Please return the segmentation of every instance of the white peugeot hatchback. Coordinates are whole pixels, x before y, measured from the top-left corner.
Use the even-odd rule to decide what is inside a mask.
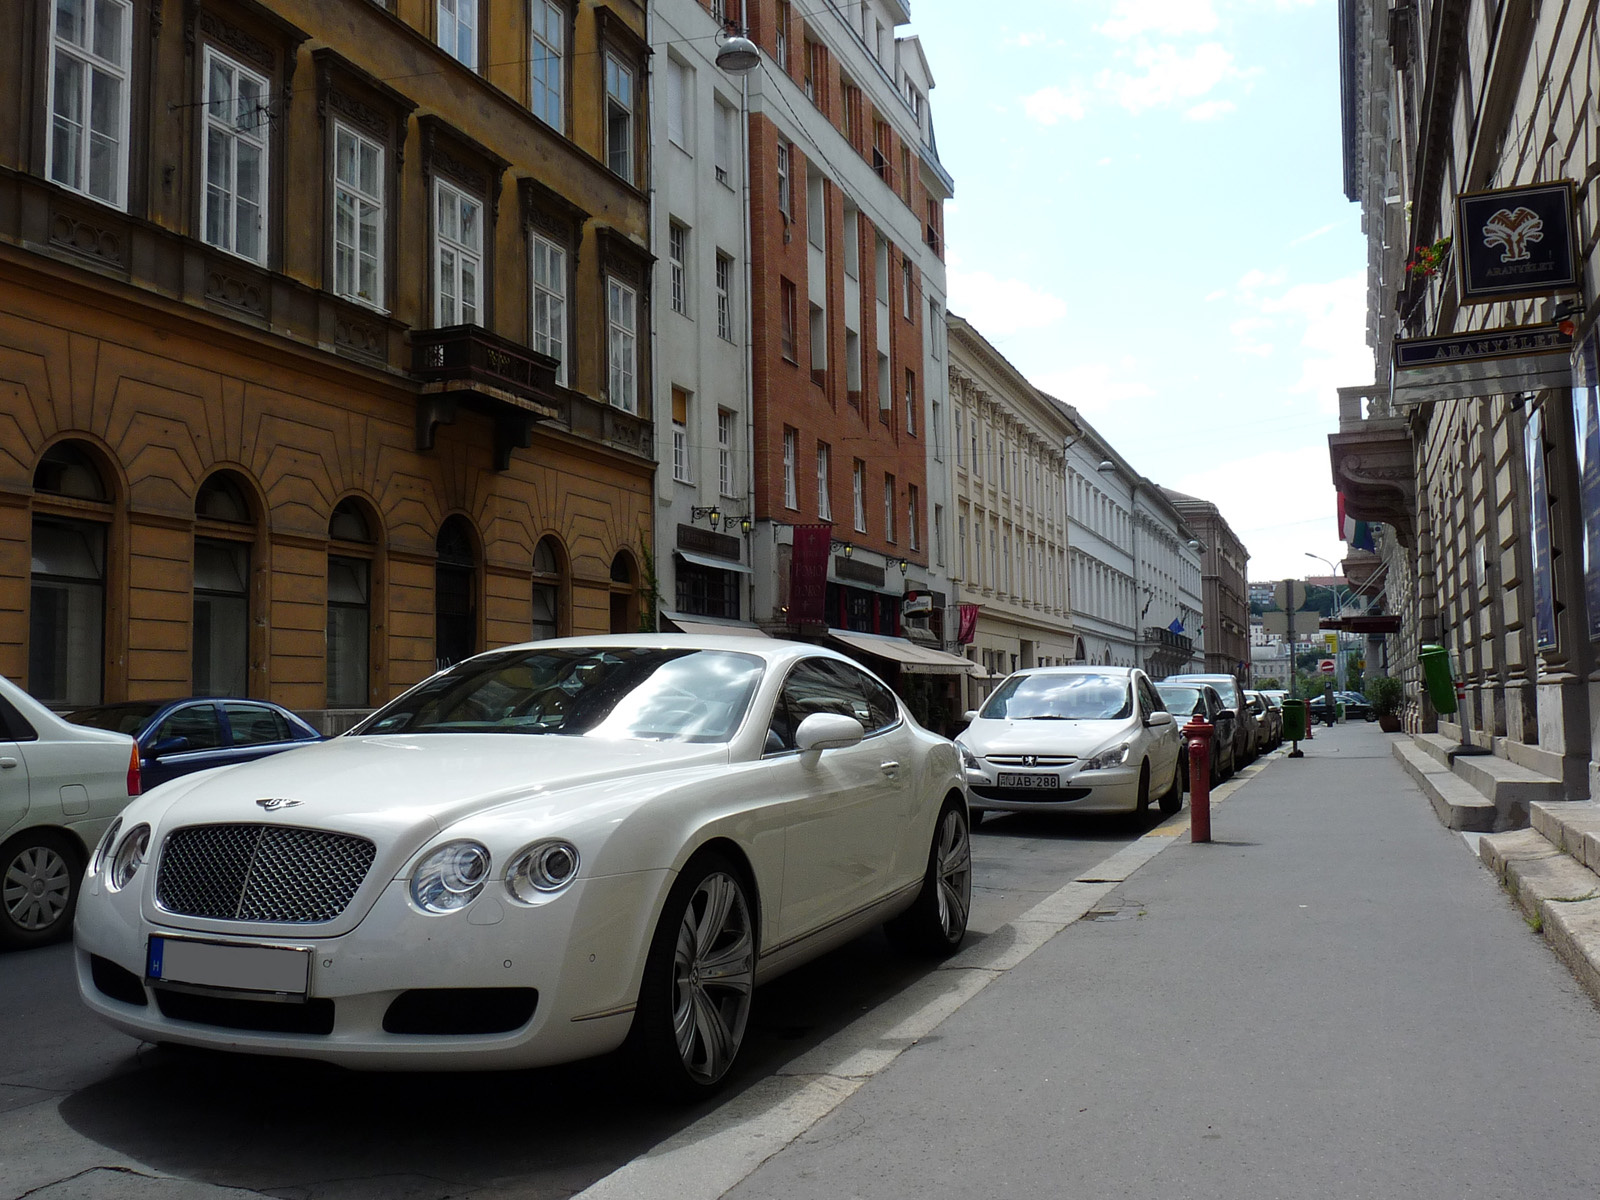
[[[1145,673],[1137,669],[1103,666],[1042,667],[1018,672],[1003,681],[978,712],[968,714],[969,726],[956,740],[963,757],[974,820],[985,810],[1028,812],[1143,813],[1155,796],[1163,813],[1175,813],[1182,804],[1178,727]]]

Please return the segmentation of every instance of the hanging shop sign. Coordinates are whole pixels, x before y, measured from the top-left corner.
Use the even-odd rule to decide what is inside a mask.
[[[1462,304],[1478,304],[1578,289],[1580,279],[1574,236],[1575,187],[1570,181],[1457,195],[1457,240]]]
[[[1513,394],[1572,386],[1572,336],[1553,323],[1533,326],[1503,328],[1441,337],[1395,339],[1392,360],[1391,401],[1402,407],[1434,400]]]
[[[794,526],[790,573],[788,621],[791,626],[825,623],[828,557],[830,551],[832,527],[826,524]]]

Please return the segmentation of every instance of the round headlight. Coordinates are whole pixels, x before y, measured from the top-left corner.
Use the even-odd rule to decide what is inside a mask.
[[[98,845],[87,874],[93,876],[100,874],[104,868],[111,852],[112,847],[122,827],[122,820],[119,816],[112,823]]]
[[[121,890],[131,882],[144,862],[148,850],[151,831],[148,825],[141,824],[133,828],[123,837],[112,858],[107,879],[108,886],[113,890]]]
[[[482,891],[489,877],[492,863],[489,851],[480,844],[470,841],[457,841],[441,846],[423,859],[414,873],[411,885],[412,897],[418,906],[429,912],[442,913],[459,910],[473,901]]]
[[[548,894],[560,890],[575,878],[579,865],[579,855],[576,847],[564,841],[552,841],[529,847],[514,858],[507,871],[507,888],[512,897],[524,903],[534,903],[541,894]]]

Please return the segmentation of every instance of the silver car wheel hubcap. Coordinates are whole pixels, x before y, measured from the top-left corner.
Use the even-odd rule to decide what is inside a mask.
[[[42,845],[25,849],[13,859],[7,868],[0,897],[11,920],[24,931],[37,932],[54,924],[66,909],[71,889],[70,869],[65,859],[53,849]]]
[[[967,827],[958,812],[951,810],[946,813],[941,824],[937,855],[938,889],[938,916],[941,928],[947,939],[953,940],[964,932],[970,904],[971,870],[971,845]]]
[[[731,876],[717,871],[702,880],[690,899],[679,928],[674,955],[673,1022],[677,1049],[686,1071],[699,1083],[713,1083],[728,1070],[742,1041],[753,993],[755,956],[753,931],[743,890]]]

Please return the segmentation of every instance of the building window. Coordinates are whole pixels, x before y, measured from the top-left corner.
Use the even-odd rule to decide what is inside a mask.
[[[792,362],[797,362],[796,336],[797,330],[797,294],[796,285],[788,279],[780,279],[781,336],[781,350],[784,358]]]
[[[688,615],[706,616],[737,620],[740,615],[738,576],[732,571],[722,570],[691,563],[680,557],[674,559],[676,611]]]
[[[970,430],[971,465],[975,474],[980,473],[978,426],[978,417],[975,412],[971,417]]]
[[[788,221],[792,214],[791,179],[791,144],[785,140],[780,139],[777,146],[778,209]]]
[[[29,691],[48,705],[93,705],[102,699],[102,685],[105,596],[106,528],[103,524],[39,516],[32,523],[29,635]]]
[[[633,73],[614,56],[608,53],[605,58],[607,163],[613,172],[631,183],[634,179],[633,170],[634,137],[633,124]]]
[[[437,668],[442,669],[473,655],[478,649],[478,568],[471,528],[464,517],[457,515],[446,518],[436,538],[435,651]]]
[[[904,198],[908,206],[912,203],[912,195],[913,179],[911,169],[911,157],[909,148],[903,144],[900,149],[900,164],[901,184],[904,189]]]
[[[905,432],[912,437],[917,435],[917,412],[915,378],[915,372],[908,368],[905,373]]]
[[[609,277],[606,282],[607,293],[609,372],[609,400],[612,405],[630,413],[638,413],[636,362],[637,338],[637,298],[634,290]]]
[[[532,562],[532,612],[531,635],[535,641],[560,637],[562,576],[558,544],[554,538],[548,536],[541,539],[535,549]]]
[[[945,559],[944,522],[944,511],[943,506],[935,504],[934,508],[933,525],[932,529],[936,564],[943,566]]]
[[[903,256],[902,263],[903,315],[906,320],[914,320],[915,312],[915,306],[913,266],[909,256]]]
[[[483,211],[481,202],[439,179],[436,183],[435,218],[435,311],[437,325],[479,324],[482,278],[482,233]]]
[[[783,438],[784,500],[786,508],[798,509],[797,482],[797,469],[798,437],[797,431],[785,426]]]
[[[803,87],[807,98],[816,103],[819,93],[816,72],[818,61],[818,44],[806,38],[804,42]]]
[[[908,523],[907,534],[909,549],[916,552],[920,547],[920,495],[918,485],[908,485]]]
[[[866,532],[865,486],[866,470],[865,463],[857,458],[853,463],[852,483],[853,489],[853,528],[858,532]]]
[[[533,323],[534,349],[557,360],[556,382],[564,386],[568,383],[565,349],[567,276],[565,249],[549,239],[536,235],[532,239],[533,277]]]
[[[327,706],[334,708],[365,707],[369,702],[371,562],[366,553],[333,553],[328,560],[326,646]],[[329,539],[358,547],[369,546],[375,538],[358,504],[348,500],[338,504],[330,520]]]
[[[825,113],[828,105],[828,76],[829,70],[828,51],[825,45],[819,42],[808,41],[806,45],[807,53],[807,94]]]
[[[896,481],[892,474],[885,474],[884,481],[884,525],[886,538],[891,544],[897,540],[896,535],[895,503]]]
[[[563,9],[549,0],[532,0],[530,62],[531,90],[531,112],[559,132],[564,130],[564,111],[563,62],[566,37],[566,15]]]
[[[207,47],[205,59],[204,134],[201,170],[204,182],[203,205],[203,238],[206,243],[258,263],[265,263],[267,248],[265,213],[268,166],[268,137],[270,128],[269,81]]]
[[[723,497],[731,497],[735,495],[734,463],[734,444],[735,414],[729,410],[719,408],[717,429],[718,437],[719,491]]]
[[[830,479],[831,451],[828,444],[819,442],[817,446],[817,465],[818,515],[820,520],[831,521],[831,483]]]
[[[928,303],[929,307],[929,316],[927,337],[931,357],[937,361],[942,357],[941,340],[942,331],[941,309],[938,303],[930,299]]]
[[[958,405],[954,411],[955,441],[955,452],[956,464],[964,468],[967,464],[965,449],[965,417],[962,409]]]
[[[775,37],[775,59],[779,69],[786,73],[789,69],[789,47],[791,36],[791,0],[779,0],[777,11]]]
[[[731,168],[733,156],[735,114],[733,108],[718,98],[715,102],[714,156],[714,174],[717,182],[731,187]]]
[[[939,399],[935,397],[931,401],[930,438],[932,445],[932,453],[935,461],[943,462],[944,458],[942,433],[944,428],[943,424],[942,405]]]
[[[718,336],[730,342],[734,340],[730,295],[733,261],[729,255],[717,252],[715,264],[715,286]]]
[[[845,78],[841,77],[841,122],[843,135],[852,147],[857,147],[862,130],[861,121],[861,90]]]
[[[384,305],[383,237],[384,217],[383,190],[383,147],[341,124],[334,124],[334,293],[342,297],[380,308]]]
[[[693,73],[687,65],[669,56],[667,64],[667,130],[669,140],[681,149],[690,152],[689,132],[692,128]]]
[[[689,395],[685,389],[674,386],[671,390],[672,420],[672,449],[673,477],[676,482],[692,483],[688,438],[688,421]]]
[[[463,64],[475,70],[477,66],[477,0],[438,0],[437,10],[438,44]]]
[[[685,273],[686,269],[688,233],[687,227],[673,220],[669,225],[669,249],[670,303],[672,311],[686,315],[688,295]]]
[[[212,476],[201,487],[196,499],[196,515],[201,528],[227,536],[195,536],[194,548],[192,634],[192,688],[196,696],[248,695],[250,543],[252,518],[241,489],[224,474]]]
[[[132,5],[125,0],[98,0],[91,19],[89,3],[59,0],[51,6],[54,11],[51,51],[50,99],[51,128],[47,146],[47,176],[59,185],[120,208],[125,208],[129,117],[128,80],[130,67]]]

